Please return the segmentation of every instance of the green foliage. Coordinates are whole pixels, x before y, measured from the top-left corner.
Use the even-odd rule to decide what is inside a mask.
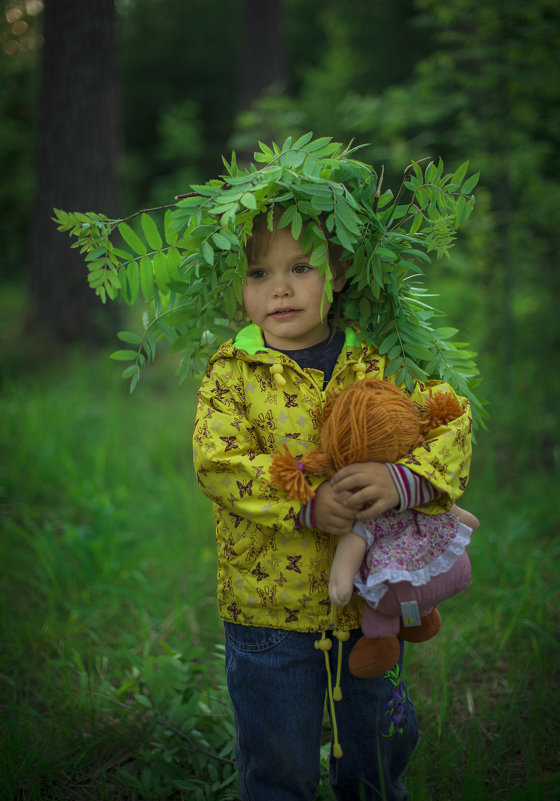
[[[472,194],[479,175],[467,177],[468,161],[452,173],[444,174],[444,162],[409,165],[397,195],[382,187],[383,176],[355,157],[356,148],[345,148],[328,137],[314,139],[309,132],[294,142],[289,136],[281,146],[261,144],[250,168],[239,168],[234,152],[230,163],[224,160],[227,174],[198,186],[165,211],[162,234],[152,215],[139,211],[140,224],[135,231],[126,220],[111,220],[102,214],[55,211],[59,230],[68,232],[87,259],[90,285],[103,300],[121,297],[131,306],[141,300],[151,304],[151,313],[144,313],[144,333],[120,332],[119,337],[136,348],[118,350],[112,358],[132,363],[122,372],[135,388],[142,369],[154,359],[157,340],[165,338],[173,351],[183,353],[182,377],[205,360],[221,339],[233,335],[240,322],[240,306],[247,265],[244,249],[256,216],[267,213],[270,227],[275,209],[279,209],[279,227],[289,229],[325,279],[325,298],[333,299],[329,246],[336,245],[351,263],[343,299],[345,317],[359,325],[367,340],[376,343],[389,359],[386,374],[412,389],[414,380],[440,377],[469,397],[479,420],[484,409],[474,393],[477,372],[472,351],[452,341],[453,329],[432,326],[435,309],[426,302],[426,292],[417,283],[433,256],[446,256],[453,244],[457,228],[470,216],[474,202]],[[109,238],[117,228],[124,245],[118,249]]]
[[[241,4],[227,0],[215,0],[210,4],[201,0],[168,0],[162,5],[161,0],[135,0],[117,4],[120,24],[119,51],[121,73],[124,138],[126,142],[124,189],[125,210],[135,210],[141,204],[159,204],[161,197],[168,198],[186,190],[186,185],[215,172],[220,162],[219,155],[224,149],[235,111],[238,86],[237,60],[242,36]]]
[[[116,799],[181,797],[207,799],[236,799],[232,716],[223,678],[223,653],[214,646],[222,634],[214,604],[215,550],[211,509],[195,488],[190,445],[195,393],[187,386],[177,394],[148,377],[142,397],[131,407],[117,374],[113,376],[107,359],[76,352],[47,377],[39,364],[17,381],[3,381],[0,436],[0,495],[4,509],[0,553],[3,594],[0,603],[0,666],[3,712],[0,721],[0,784],[9,798]]]
[[[206,680],[207,667],[199,661],[204,649],[194,649],[184,654],[174,653],[163,643],[166,653],[140,660],[123,682],[110,696],[118,703],[120,698],[132,696],[133,704],[127,703],[147,724],[147,743],[138,749],[133,770],[118,770],[121,780],[145,799],[166,799],[179,791],[186,793],[195,801],[234,801],[238,797],[237,776],[234,759],[235,733],[232,708],[224,687],[210,688],[200,683]]]
[[[199,181],[202,174],[201,164],[205,151],[205,143],[199,106],[195,102],[182,100],[162,110],[156,126],[157,142],[143,146],[149,150],[149,154],[142,152],[143,148],[136,149],[132,144],[124,151],[122,187],[124,208],[137,208],[136,198],[142,195],[144,202],[148,197],[151,204],[156,205],[168,202],[169,198],[175,196],[191,184]],[[148,166],[155,173],[148,177],[147,170]]]

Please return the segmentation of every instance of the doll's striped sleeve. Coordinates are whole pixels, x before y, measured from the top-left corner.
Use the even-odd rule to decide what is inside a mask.
[[[399,496],[399,504],[395,508],[396,511],[400,511],[424,505],[424,504],[434,500],[439,494],[436,488],[426,479],[420,476],[401,464],[385,463],[390,472],[398,492]]]
[[[314,495],[311,500],[302,506],[300,510],[295,524],[296,528],[316,528],[315,509],[315,504],[316,500]]]

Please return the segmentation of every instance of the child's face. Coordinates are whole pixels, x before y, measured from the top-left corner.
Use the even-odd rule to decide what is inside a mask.
[[[321,317],[321,301],[325,280],[309,262],[309,258],[303,254],[299,244],[288,231],[281,229],[272,240],[266,253],[260,257],[258,263],[248,263],[247,283],[243,289],[243,297],[245,309],[252,322],[260,327],[269,346],[283,350],[295,350],[309,347],[320,342],[328,336],[329,328],[326,317],[330,306],[327,300],[323,306],[323,313]],[[336,292],[343,288],[344,279],[338,278],[332,283]]]

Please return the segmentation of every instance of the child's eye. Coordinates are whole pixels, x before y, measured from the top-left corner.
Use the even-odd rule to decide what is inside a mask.
[[[253,279],[258,279],[263,278],[266,274],[265,270],[261,269],[252,269],[247,272],[247,277]]]
[[[305,273],[313,269],[310,265],[305,263],[300,263],[302,264],[298,264],[293,267],[293,271],[296,273]]]

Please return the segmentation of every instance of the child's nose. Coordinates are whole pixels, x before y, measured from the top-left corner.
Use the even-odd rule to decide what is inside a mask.
[[[291,287],[288,281],[284,280],[278,280],[275,284],[274,295],[280,297],[284,297],[292,293]]]

